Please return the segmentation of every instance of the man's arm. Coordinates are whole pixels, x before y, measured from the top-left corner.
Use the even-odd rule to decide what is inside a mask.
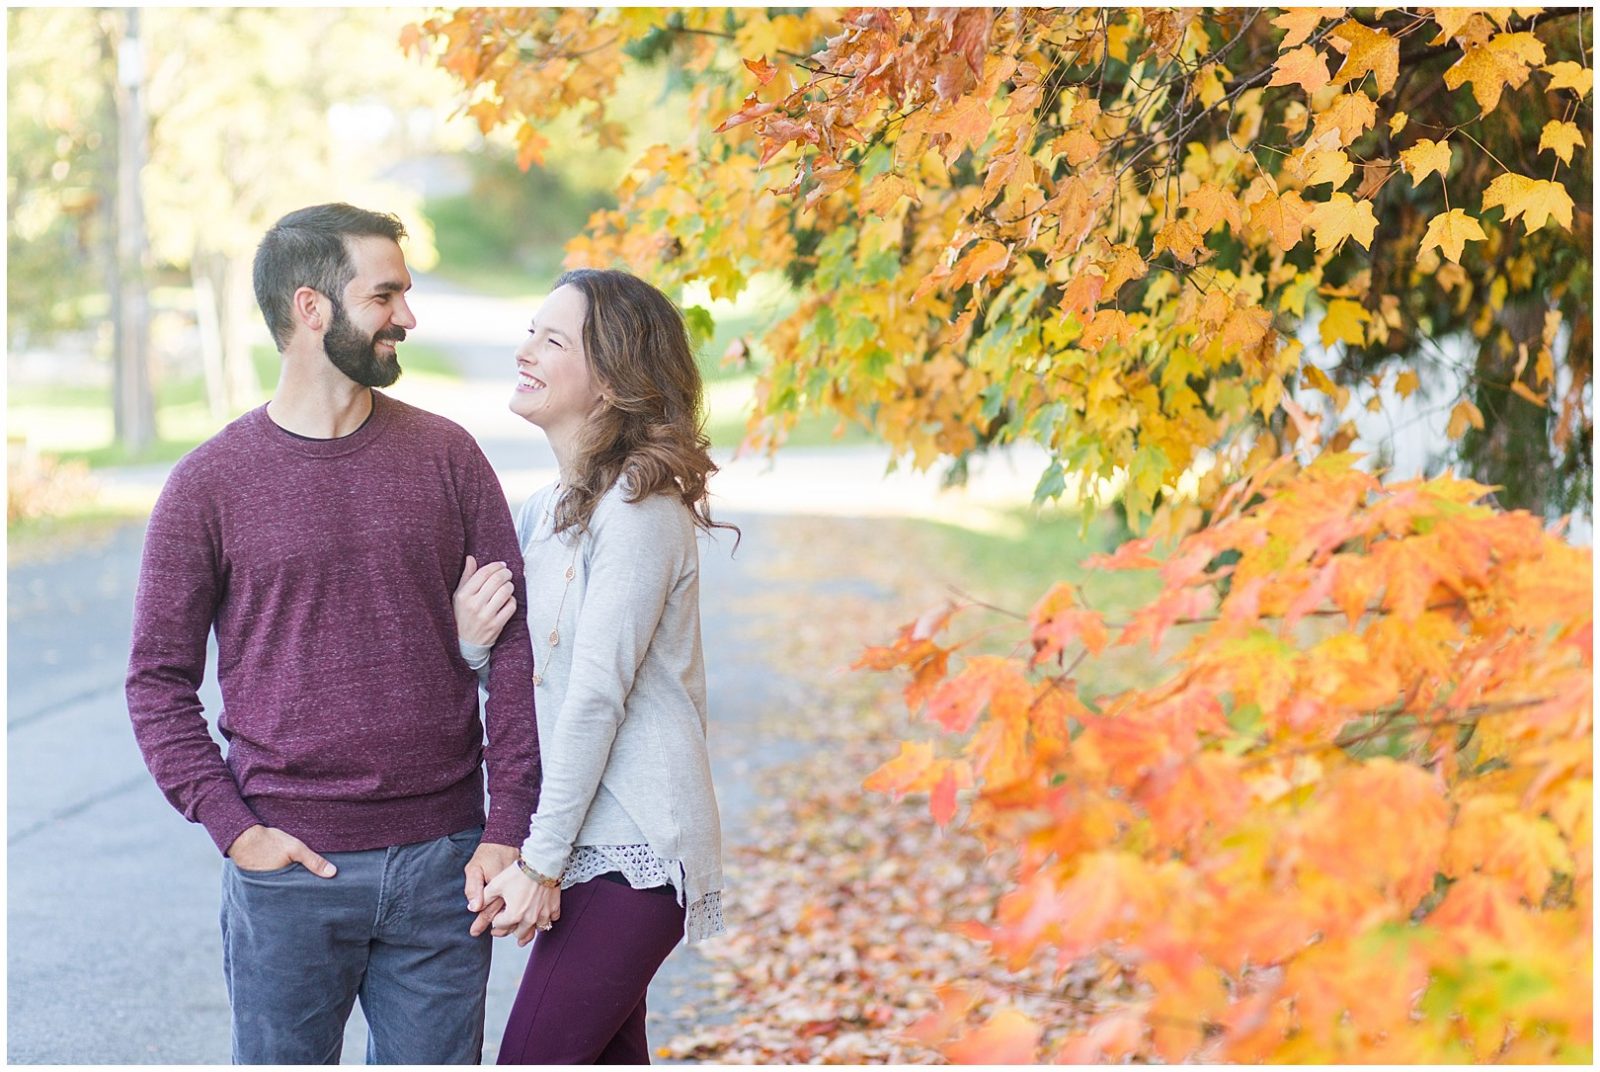
[[[210,736],[197,693],[204,674],[207,636],[212,626],[221,592],[220,537],[201,492],[188,480],[189,470],[181,465],[169,479],[153,511],[146,535],[135,606],[126,694],[134,733],[147,765],[165,796],[187,819],[202,824],[224,855],[240,834],[261,822],[245,803],[215,741]]]
[[[510,570],[518,612],[510,615],[493,646],[487,676],[485,759],[490,802],[483,843],[518,848],[527,836],[530,819],[538,800],[541,771],[534,702],[533,657],[526,621],[526,590],[521,550],[502,489],[488,461],[473,442],[468,461],[467,478],[474,488],[467,498],[465,551],[479,562],[504,562]]]

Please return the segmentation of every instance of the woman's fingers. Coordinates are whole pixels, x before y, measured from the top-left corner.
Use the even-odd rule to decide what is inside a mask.
[[[456,594],[456,613],[459,627],[467,638],[478,643],[493,643],[516,608],[511,571],[502,564],[491,564],[480,569]],[[489,583],[481,583],[487,577]]]
[[[487,611],[490,615],[497,614],[507,601],[512,600],[514,596],[514,588],[508,573],[505,581],[496,588],[490,591],[485,603]]]
[[[470,576],[464,576],[457,589],[457,594],[470,597],[480,595],[486,591],[494,591],[499,581],[510,582],[512,574],[505,562],[491,562],[477,568]]]

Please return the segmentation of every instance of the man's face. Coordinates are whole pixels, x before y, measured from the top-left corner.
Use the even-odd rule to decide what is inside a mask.
[[[342,299],[333,299],[332,322],[322,341],[325,351],[332,364],[357,384],[372,387],[386,387],[401,375],[395,347],[416,324],[404,296],[413,284],[398,245],[384,237],[364,237],[347,240],[355,271]]]

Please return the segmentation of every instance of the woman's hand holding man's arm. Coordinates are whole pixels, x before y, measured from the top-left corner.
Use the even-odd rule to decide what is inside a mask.
[[[505,562],[491,562],[479,567],[474,557],[468,554],[453,600],[458,636],[463,643],[483,647],[492,647],[504,627],[516,610],[512,573]]]

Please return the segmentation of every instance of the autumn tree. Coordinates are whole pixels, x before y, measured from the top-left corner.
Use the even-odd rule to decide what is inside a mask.
[[[1557,511],[1587,502],[1590,393],[1588,154],[1577,144],[1590,112],[1580,10],[1342,16],[1338,9],[1180,13],[1061,9],[825,12],[463,9],[407,31],[411,47],[426,39],[468,88],[467,110],[487,128],[510,123],[529,164],[544,151],[541,123],[579,109],[602,144],[620,138],[606,101],[625,63],[668,60],[689,77],[703,134],[689,144],[653,148],[621,187],[621,209],[598,216],[571,249],[574,262],[625,263],[664,284],[708,280],[715,296],[736,294],[755,271],[784,270],[798,286],[799,305],[764,338],[771,356],[755,430],[774,438],[807,409],[829,407],[866,422],[921,464],[1021,438],[1042,442],[1057,458],[1040,491],[1057,491],[1063,472],[1128,473],[1128,507],[1140,516],[1201,452],[1251,449],[1260,416],[1295,434],[1277,401],[1300,380],[1326,394],[1332,436],[1352,437],[1354,409],[1459,387],[1450,366],[1466,366],[1466,388],[1431,400],[1451,410],[1472,471],[1530,505]],[[1301,344],[1312,339],[1330,350],[1301,369]]]
[[[572,264],[624,264],[668,287],[698,280],[731,297],[757,272],[785,272],[796,292],[795,311],[767,330],[752,439],[776,441],[800,413],[823,407],[862,421],[920,466],[1025,439],[1050,452],[1038,495],[1059,495],[1071,477],[1118,478],[1129,519],[1152,530],[1099,565],[1161,571],[1162,595],[1119,622],[1059,584],[1018,620],[1015,653],[970,656],[944,634],[957,607],[925,615],[863,665],[912,672],[906,700],[950,738],[912,743],[868,781],[887,793],[928,792],[932,813],[1024,851],[988,939],[1000,957],[1101,965],[1111,983],[1087,1031],[1066,1033],[1004,1009],[948,1049],[958,1059],[1584,1060],[1590,1051],[1592,559],[1540,524],[1590,501],[1592,390],[1589,13],[1574,9],[875,9],[837,11],[456,9],[406,30],[404,47],[429,51],[464,84],[463,107],[486,129],[509,124],[528,164],[550,150],[540,126],[572,109],[614,141],[606,102],[626,64],[668,60],[688,84],[699,133],[687,143],[652,147],[568,252]],[[1421,399],[1444,414],[1458,476],[1386,484],[1357,458],[1384,451],[1386,436],[1362,436],[1362,413],[1418,414]],[[1160,685],[1090,696],[1074,674],[1109,646],[1142,643],[1163,653]],[[959,1036],[968,999],[952,993],[944,1026]]]

